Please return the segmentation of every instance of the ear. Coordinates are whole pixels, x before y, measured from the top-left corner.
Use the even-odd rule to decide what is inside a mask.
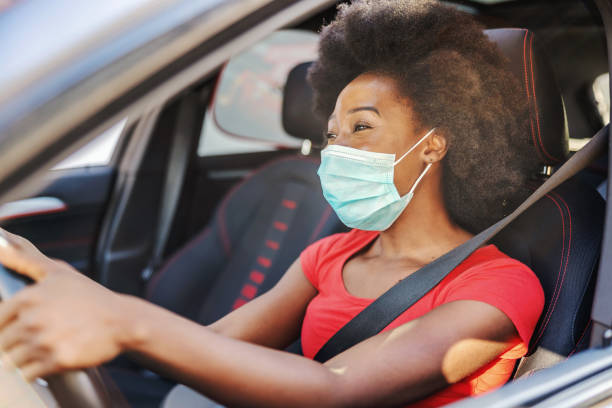
[[[425,142],[425,146],[420,155],[423,161],[427,163],[435,163],[440,161],[446,155],[448,148],[448,144],[447,139],[444,135],[444,131],[441,129],[436,129]]]

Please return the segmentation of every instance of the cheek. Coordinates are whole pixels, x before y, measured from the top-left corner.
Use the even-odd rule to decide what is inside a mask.
[[[392,131],[388,127],[380,126],[367,131],[356,133],[354,139],[354,143],[360,147],[355,146],[356,148],[369,151],[381,153],[395,154],[397,159],[404,153],[398,145],[397,140],[398,139]]]
[[[346,143],[345,144],[346,146],[361,150],[375,152],[381,152],[381,148],[377,142],[377,138],[370,132],[360,132],[356,133],[345,139]]]
[[[402,196],[408,193],[412,187],[414,183],[423,169],[419,167],[415,160],[410,160],[409,155],[401,162],[395,166],[394,171],[394,183],[397,189],[400,196]]]

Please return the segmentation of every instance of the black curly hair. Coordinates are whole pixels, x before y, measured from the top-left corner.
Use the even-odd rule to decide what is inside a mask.
[[[368,72],[389,76],[395,80],[402,95],[407,97],[420,123],[427,128],[437,127],[446,136],[449,148],[443,163],[443,186],[445,205],[454,221],[471,232],[478,232],[510,212],[528,193],[526,186],[528,178],[535,173],[538,162],[534,152],[528,148],[528,110],[522,99],[520,83],[508,69],[506,59],[483,32],[483,28],[468,14],[434,0],[361,0],[338,6],[337,18],[321,30],[318,59],[309,69],[309,80],[315,92],[315,112],[327,118],[333,111],[338,94],[348,83],[361,74]]]

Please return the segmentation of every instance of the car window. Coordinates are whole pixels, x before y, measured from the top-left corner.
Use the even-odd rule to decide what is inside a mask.
[[[589,103],[596,113],[593,115],[597,116],[596,121],[599,122],[596,126],[604,126],[610,122],[610,98],[609,77],[609,73],[605,73],[596,77],[588,90],[589,98]],[[569,138],[569,145],[570,151],[579,151],[591,138]]]
[[[289,135],[284,131],[281,121],[281,113],[283,89],[289,71],[301,62],[310,61],[316,58],[318,36],[314,33],[302,30],[282,30],[274,33],[246,51],[233,57],[227,64],[220,76],[213,100],[206,113],[199,143],[198,155],[205,156],[275,150],[279,148],[295,148],[301,146],[302,140]]]
[[[610,122],[610,96],[609,73],[604,73],[596,78],[592,86],[594,99],[603,124],[605,125]]]
[[[90,142],[53,167],[52,170],[60,170],[84,167],[99,166],[104,166],[109,164],[112,158],[120,136],[127,123],[127,118],[125,118],[111,126],[103,131]]]

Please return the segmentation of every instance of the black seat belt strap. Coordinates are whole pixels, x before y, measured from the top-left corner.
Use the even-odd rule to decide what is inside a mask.
[[[148,280],[161,263],[164,251],[180,196],[185,174],[191,151],[192,130],[197,107],[197,95],[192,94],[184,97],[180,106],[173,139],[169,156],[169,160],[159,212],[159,220],[157,232],[153,245],[152,255],[147,266],[142,272],[141,276],[144,281]]]
[[[324,362],[353,346],[375,335],[381,331],[432,289],[463,261],[532,205],[545,195],[584,168],[602,153],[607,150],[608,130],[608,125],[596,134],[581,150],[577,152],[517,208],[507,216],[478,234],[471,239],[418,270],[399,282],[378,298],[345,325],[333,336],[324,345],[315,356],[314,360]]]

